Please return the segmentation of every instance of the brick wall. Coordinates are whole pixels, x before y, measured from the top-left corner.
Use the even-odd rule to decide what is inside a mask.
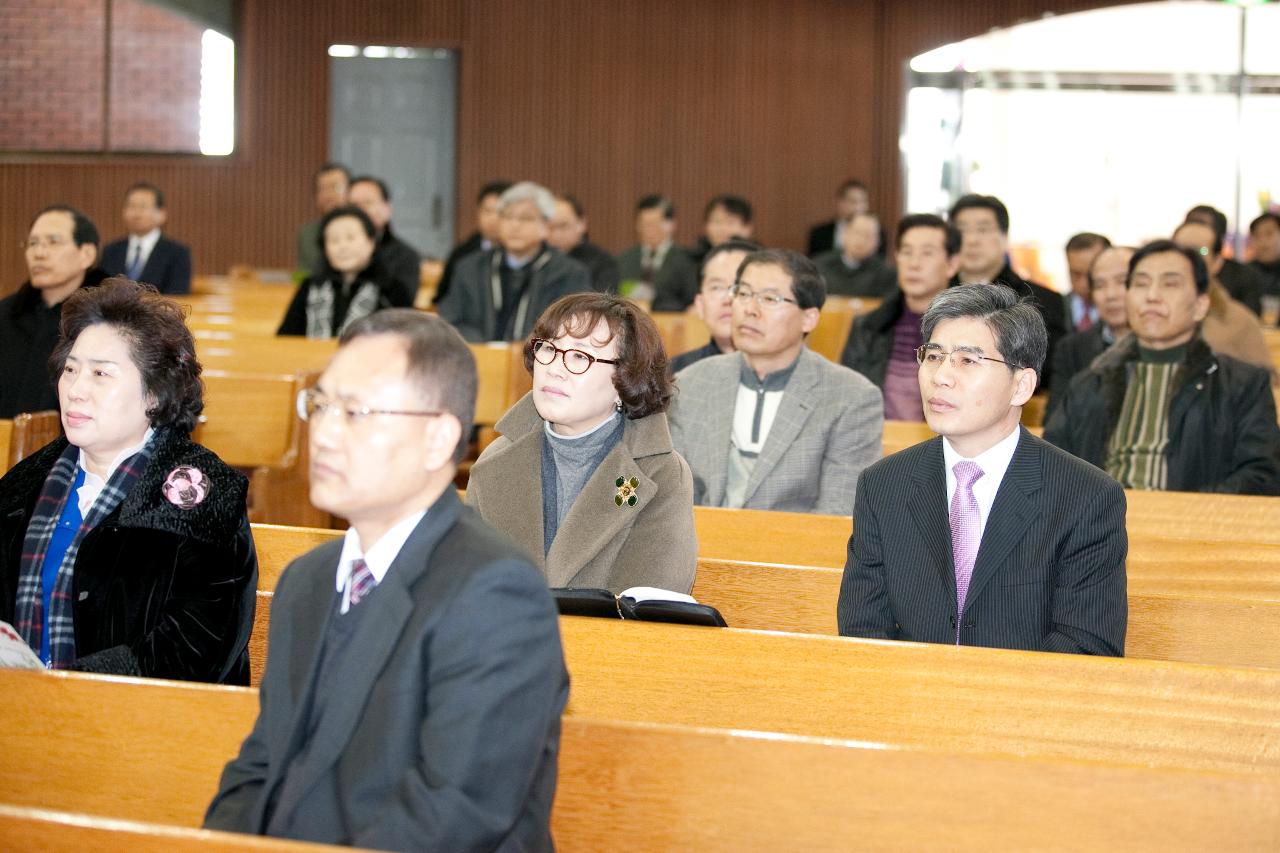
[[[111,53],[112,57],[111,95],[108,134],[109,149],[119,151],[199,151],[199,110],[202,26],[181,16],[139,0],[114,0],[112,7]]]
[[[12,150],[93,150],[103,148],[103,115],[105,8],[104,0],[6,0],[0,4],[0,114],[0,148]]]
[[[27,151],[133,151],[198,151],[199,135],[200,56],[203,26],[141,0],[115,0],[111,5],[111,74],[109,112],[104,109],[103,91],[106,84],[106,2],[102,0],[6,0],[0,4],[0,126],[0,150]]]

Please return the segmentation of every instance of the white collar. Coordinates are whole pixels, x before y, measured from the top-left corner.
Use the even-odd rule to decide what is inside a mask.
[[[160,228],[155,228],[141,237],[134,235],[130,235],[129,240],[130,255],[135,247],[140,247],[142,255],[149,256],[160,238],[161,232]]]
[[[1001,482],[1016,450],[1020,437],[1020,424],[1016,424],[1009,434],[987,450],[968,460],[976,463],[982,470],[986,483],[997,483]],[[956,463],[968,459],[954,449],[949,439],[944,436],[943,443],[945,468],[948,476],[953,476],[952,472]]]
[[[89,470],[86,464],[86,457],[83,449],[79,450],[78,463],[79,467],[85,472],[86,483],[97,481],[103,485],[108,481],[115,471],[125,460],[139,452],[150,440],[155,431],[153,427],[148,427],[141,441],[134,445],[123,450],[113,459],[105,478],[101,478]]]
[[[343,594],[341,612],[346,613],[349,608],[349,584],[353,563],[358,559],[363,559],[377,582],[381,583],[407,540],[427,513],[425,509],[408,516],[393,525],[367,552],[363,551],[358,534],[353,526],[347,529],[336,571],[336,591]]]

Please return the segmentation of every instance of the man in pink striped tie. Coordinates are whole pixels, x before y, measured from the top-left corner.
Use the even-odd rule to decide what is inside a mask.
[[[927,422],[940,436],[881,460],[863,472],[857,488],[852,535],[837,609],[841,635],[1088,654],[1122,656],[1127,619],[1125,504],[1123,489],[1102,471],[1047,444],[1020,426],[1021,409],[1034,391],[1047,348],[1046,324],[1035,305],[1000,285],[977,284],[954,287],[935,298],[923,318],[918,377]]]

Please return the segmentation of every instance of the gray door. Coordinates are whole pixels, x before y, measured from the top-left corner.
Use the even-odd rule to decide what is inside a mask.
[[[392,222],[395,232],[425,256],[446,257],[453,241],[455,184],[455,149],[457,54],[450,50],[394,47],[352,47],[338,44],[330,49],[330,157],[349,166],[355,174],[366,173],[381,177],[390,187],[394,209]]]

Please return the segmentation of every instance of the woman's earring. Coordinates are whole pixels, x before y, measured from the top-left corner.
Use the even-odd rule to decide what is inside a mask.
[[[615,401],[615,411],[622,412],[622,401],[619,399]]]

